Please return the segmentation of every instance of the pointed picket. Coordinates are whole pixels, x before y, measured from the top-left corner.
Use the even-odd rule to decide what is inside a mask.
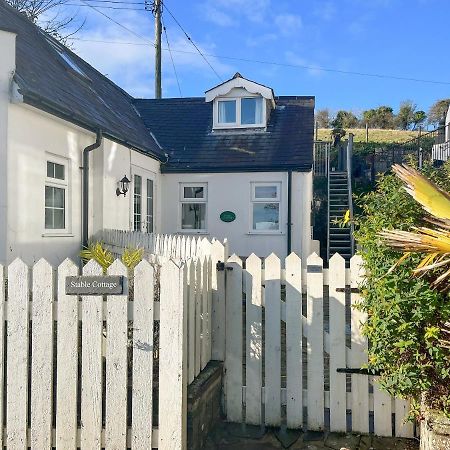
[[[346,367],[345,313],[345,292],[339,290],[345,288],[345,261],[343,257],[336,253],[329,259],[329,324],[330,348],[329,352],[330,358],[329,362],[330,378],[330,431],[335,432],[346,432],[346,375],[343,373],[338,373],[337,369]]]
[[[53,364],[53,269],[47,261],[41,259],[33,268],[32,297],[32,349],[31,372],[31,449],[51,450],[52,446],[51,440],[52,416]]]
[[[7,351],[7,395],[6,424],[7,428],[6,447],[12,450],[24,450],[28,449],[27,440],[28,383],[28,354],[29,308],[29,269],[22,260],[17,259],[8,267],[8,304],[7,343],[9,351]]]
[[[261,281],[261,260],[255,254],[251,254],[246,261],[246,268],[245,272],[246,282],[246,378],[246,423],[256,425],[261,424],[262,400],[261,392],[262,388],[262,310]]]
[[[242,387],[243,383],[242,372],[242,367],[243,329],[242,325],[243,317],[242,292],[242,262],[240,258],[233,254],[227,261],[227,265],[232,269],[227,273],[226,286],[226,321],[224,325],[226,332],[226,352],[225,391],[227,418],[230,422],[242,422]]]
[[[83,296],[82,301],[82,371],[81,375],[82,379],[81,390],[81,447],[86,449],[101,450],[102,416],[102,347],[103,325],[103,300],[101,296]],[[83,269],[83,275],[94,276],[102,275],[103,271],[99,264],[92,260],[90,260]]]
[[[196,263],[196,284],[195,282],[196,290],[195,304],[196,306],[196,320],[195,343],[195,377],[200,373],[201,369],[202,360],[201,359],[202,337],[202,271],[202,265],[203,261],[201,258],[197,258]]]
[[[105,450],[118,450],[126,447],[127,421],[127,354],[128,332],[128,318],[127,311],[128,297],[126,293],[123,295],[108,296],[106,307],[106,321],[107,327],[106,334],[107,338],[106,357],[106,412],[105,437],[106,441],[105,446]],[[127,269],[120,260],[116,260],[108,269],[108,275],[122,276],[127,277]]]
[[[352,413],[352,431],[356,432],[365,433],[369,433],[369,381],[367,376],[355,374],[352,377],[352,401],[351,405]],[[367,355],[368,345],[366,337],[362,335],[361,324],[366,321],[367,315],[355,307],[360,301],[360,294],[352,291],[351,298],[351,363],[350,367],[355,368],[361,368],[368,363]],[[362,281],[363,277],[363,263],[360,255],[356,255],[351,258],[350,264],[351,274],[351,286],[352,290],[359,289],[359,285]]]
[[[187,432],[187,390],[185,362],[186,353],[184,348],[185,322],[184,318],[185,310],[184,290],[183,283],[185,279],[184,266],[179,267],[171,260],[161,266],[160,344],[160,352],[162,356],[160,360],[159,373],[159,448],[167,450],[177,450],[186,448]]]
[[[286,259],[286,373],[287,377],[286,386],[287,392],[286,396],[287,404],[286,410],[287,418],[287,427],[293,429],[302,427],[303,421],[302,386],[302,293],[301,266],[301,258],[292,252]]]
[[[79,375],[78,371],[78,297],[74,295],[66,295],[65,290],[66,277],[78,275],[78,268],[71,260],[67,259],[58,268],[57,338],[56,412],[56,447],[71,450],[77,450],[77,388]]]
[[[225,251],[225,247],[220,241],[216,240],[212,243],[211,250],[212,265],[211,280],[212,298],[211,315],[212,359],[222,361],[225,359],[225,325],[226,321],[225,308],[225,271],[218,271],[216,268],[219,261],[223,263],[228,259],[228,255]]]
[[[279,426],[281,423],[281,304],[280,300],[281,294],[281,264],[280,259],[273,253],[264,260],[265,274],[265,287],[264,291],[265,313],[265,365],[266,369],[265,374],[265,423],[269,426]]]
[[[154,295],[154,268],[148,261],[141,261],[136,267],[134,271],[133,324],[133,359],[132,412],[132,450],[144,450],[152,448],[153,376],[153,347],[154,313],[153,309]]]
[[[181,238],[181,244],[180,242],[181,248],[181,252],[180,257],[182,260],[186,260],[186,237],[184,234]]]
[[[210,257],[204,257],[202,263],[201,273],[202,285],[202,330],[201,353],[201,371],[205,368],[211,357],[208,354],[208,349],[209,345],[208,343],[210,335],[209,322],[208,299],[209,299],[208,292],[208,273],[209,263]]]
[[[324,361],[323,354],[324,350],[323,321],[323,261],[317,254],[313,253],[307,260],[307,339],[308,342],[307,347],[307,407],[308,429],[315,430],[321,430],[324,426]]]
[[[195,370],[196,338],[196,289],[195,285],[196,281],[196,265],[193,259],[187,260],[186,268],[188,280],[188,309],[187,313],[188,317],[188,323],[187,327],[188,333],[188,384],[192,383],[195,377]]]

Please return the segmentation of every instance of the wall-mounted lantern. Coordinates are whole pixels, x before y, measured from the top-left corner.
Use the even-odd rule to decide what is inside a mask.
[[[116,194],[117,196],[124,195],[124,198],[129,189],[130,180],[128,179],[126,175],[118,182],[118,186],[116,190]]]

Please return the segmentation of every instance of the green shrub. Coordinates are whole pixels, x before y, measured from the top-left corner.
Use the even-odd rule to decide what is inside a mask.
[[[368,314],[368,319],[362,328],[369,341],[369,368],[381,371],[380,386],[392,395],[403,397],[409,397],[419,402],[422,393],[427,393],[430,405],[450,415],[450,351],[437,345],[443,323],[450,321],[450,300],[448,295],[431,289],[429,281],[425,278],[412,277],[412,271],[421,259],[421,255],[416,255],[397,266],[394,270],[390,270],[399,258],[399,254],[384,245],[378,234],[383,229],[397,229],[408,230],[423,223],[423,210],[405,191],[400,180],[393,175],[381,175],[377,182],[376,190],[359,197],[356,201],[363,212],[355,219],[356,231],[355,235],[366,267],[366,280],[362,290],[362,300],[359,307]],[[449,191],[450,186],[450,163],[437,170],[430,167],[425,167],[424,172],[439,185]]]

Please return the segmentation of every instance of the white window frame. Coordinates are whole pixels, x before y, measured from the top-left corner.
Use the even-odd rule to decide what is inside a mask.
[[[198,182],[200,183],[190,182],[184,182],[179,184],[179,201],[178,228],[178,232],[185,234],[208,234],[208,183]],[[194,203],[205,204],[205,229],[186,229],[182,227],[182,204],[189,204]],[[192,198],[184,197],[184,187],[203,187],[204,197],[202,198]]]
[[[245,129],[250,128],[266,128],[267,122],[267,113],[266,108],[265,101],[264,97],[257,95],[245,95],[241,97],[218,97],[214,100],[213,111],[213,129],[227,129],[234,128],[232,129],[241,128]],[[256,99],[261,97],[262,105],[262,122],[258,124],[241,124],[241,99]],[[223,101],[236,101],[236,122],[232,123],[219,123],[219,102]]]
[[[284,234],[281,222],[283,214],[282,206],[282,197],[281,192],[282,186],[282,182],[278,181],[272,182],[251,182],[251,197],[250,195],[251,202],[250,206],[249,229],[249,234],[268,234],[272,235],[274,234],[278,235],[280,234]],[[278,229],[274,230],[257,230],[253,228],[253,215],[254,205],[259,203],[278,203],[279,206],[278,211],[279,216],[278,225]],[[277,190],[276,198],[264,198],[256,197],[256,187],[272,187],[275,186]]]
[[[71,235],[71,191],[70,187],[71,171],[71,167],[70,160],[53,154],[46,153],[44,171],[45,169],[44,198],[43,210],[44,214],[44,227],[43,236],[62,236]],[[45,228],[45,186],[63,189],[64,191],[64,219],[65,227],[60,229],[49,229]],[[49,162],[55,164],[62,165],[64,168],[64,180],[59,179],[47,176],[47,163]]]
[[[135,175],[141,176],[141,227],[140,231],[147,234],[147,180],[151,180],[153,183],[153,233],[157,233],[158,228],[156,219],[157,215],[157,191],[158,187],[155,172],[142,168],[139,166],[132,165],[130,174],[131,178],[129,193],[129,204],[130,230],[134,231],[134,188],[135,190],[134,181]]]

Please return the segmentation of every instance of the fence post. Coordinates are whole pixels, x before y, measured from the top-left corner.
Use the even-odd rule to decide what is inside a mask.
[[[186,340],[186,290],[184,286],[187,282],[185,266],[171,260],[163,263],[161,271],[160,340],[159,393],[159,448],[166,450],[184,450],[187,446],[187,382],[186,359],[187,355],[185,350]]]
[[[225,311],[226,307],[225,288],[225,271],[219,271],[216,269],[218,261],[226,262],[228,258],[228,249],[226,242],[222,243],[217,240],[212,243],[211,250],[211,254],[212,276],[211,280],[212,296],[211,327],[212,341],[212,360],[225,361],[225,344],[226,336],[225,331],[226,323],[226,316]]]

